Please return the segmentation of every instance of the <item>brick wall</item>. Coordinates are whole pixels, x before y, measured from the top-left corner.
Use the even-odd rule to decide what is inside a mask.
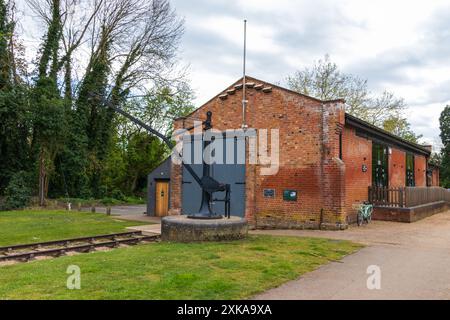
[[[343,160],[345,164],[345,203],[347,219],[349,223],[355,222],[357,210],[357,206],[364,201],[368,201],[368,188],[372,183],[372,142],[370,139],[357,136],[354,128],[346,126],[343,132]],[[388,161],[389,171],[389,187],[404,187],[406,182],[406,152],[393,147],[391,147]],[[425,176],[426,172],[426,158],[423,156],[415,155],[415,162],[416,186],[426,186]],[[363,164],[367,169],[366,173],[362,171]]]
[[[423,156],[415,155],[415,182],[417,187],[421,187],[426,186],[426,173],[427,165],[425,156]]]
[[[368,188],[372,183],[372,142],[368,139],[356,136],[355,130],[353,128],[345,127],[343,134],[343,160],[346,166],[345,178],[346,202],[347,218],[350,223],[356,221],[356,206],[364,201],[366,201],[368,197]],[[365,166],[367,170],[363,173],[363,166]]]
[[[433,168],[432,171],[432,186],[440,186],[439,177],[439,168]]]
[[[391,153],[389,156],[389,172],[388,170],[389,178],[389,187],[404,187],[406,183],[406,152],[393,148],[391,148]]]
[[[270,227],[317,228],[321,222],[324,227],[340,227],[340,223],[345,224],[345,203],[344,164],[339,158],[339,134],[344,123],[344,111],[342,102],[338,101],[326,103],[304,96],[293,93],[288,90],[270,85],[248,77],[248,83],[254,82],[256,86],[248,89],[247,94],[248,105],[246,115],[248,127],[259,129],[278,129],[280,140],[280,167],[276,174],[267,176],[261,175],[262,165],[249,165],[247,156],[246,173],[246,208],[245,213],[250,222],[261,228]],[[242,119],[242,91],[232,86],[208,102],[189,116],[188,120],[179,119],[175,123],[175,128],[179,128],[194,118],[204,119],[206,111],[212,111],[214,128],[220,130],[241,128]],[[174,193],[171,198],[172,213],[179,213],[181,205],[181,167],[174,165],[171,182]],[[283,200],[283,191],[287,189],[297,190],[298,198],[296,202]],[[275,198],[264,198],[262,191],[267,188],[275,189]],[[271,86],[271,90],[261,89]]]
[[[344,228],[347,222],[353,222],[356,213],[355,205],[367,200],[369,187],[372,182],[372,143],[370,139],[357,136],[354,129],[346,125],[343,101],[324,102],[294,93],[290,91],[249,77],[248,81],[246,118],[248,127],[258,129],[278,129],[280,140],[280,167],[276,174],[267,176],[261,175],[262,165],[249,164],[247,155],[246,176],[245,215],[251,223],[260,228]],[[203,120],[207,111],[212,111],[214,130],[241,129],[242,119],[242,87],[239,80],[186,118],[174,121],[174,129],[192,126],[193,119]],[[403,151],[392,148],[392,153],[389,157],[389,180],[391,186],[405,186],[405,155]],[[172,164],[171,189],[171,214],[179,214],[181,210],[182,189],[181,184],[181,166]],[[422,156],[415,156],[416,186],[425,185],[426,158]],[[283,190],[297,190],[297,201],[283,201]],[[263,189],[275,189],[275,198],[264,198]],[[339,159],[339,136],[342,131],[343,160]],[[363,173],[363,164],[367,170]]]

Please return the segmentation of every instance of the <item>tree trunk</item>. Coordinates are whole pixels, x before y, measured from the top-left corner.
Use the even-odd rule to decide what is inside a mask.
[[[39,205],[44,207],[45,203],[45,198],[46,194],[45,190],[46,182],[46,172],[45,159],[43,150],[41,150],[39,154]]]

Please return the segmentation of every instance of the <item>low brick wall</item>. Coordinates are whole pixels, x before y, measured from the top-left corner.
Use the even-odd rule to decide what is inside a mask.
[[[378,207],[374,208],[372,219],[375,220],[391,221],[400,222],[404,222],[408,223],[417,221],[435,214],[441,212],[448,210],[450,207],[448,203],[443,201],[436,202],[418,206],[407,208]]]
[[[346,223],[334,222],[336,223],[327,222],[323,222],[311,220],[307,221],[303,220],[293,219],[286,218],[282,219],[276,216],[257,216],[251,223],[252,227],[256,229],[286,229],[309,230],[315,230],[319,229],[324,230],[344,230],[348,228],[348,224]]]

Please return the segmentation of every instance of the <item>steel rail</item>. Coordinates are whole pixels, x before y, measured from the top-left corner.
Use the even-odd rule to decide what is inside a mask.
[[[142,231],[130,231],[132,232],[127,232],[101,235],[85,237],[74,238],[58,240],[43,242],[24,244],[15,245],[0,247],[0,254],[5,251],[10,251],[19,249],[36,248],[54,245],[66,245],[72,242],[81,242],[90,240],[93,241],[101,239],[111,239],[114,237],[124,237],[129,236],[142,235]]]
[[[69,252],[89,252],[95,250],[95,248],[106,247],[115,248],[122,244],[129,244],[133,245],[143,241],[157,241],[161,237],[158,235],[152,235],[148,236],[144,235],[139,231],[134,232],[120,233],[100,236],[96,236],[55,241],[31,244],[32,245],[21,245],[6,247],[2,248],[15,248],[5,252],[0,257],[0,262],[10,261],[14,260],[19,261],[28,261],[39,256],[61,256]],[[58,245],[62,245],[57,248],[42,249],[43,246]],[[25,248],[33,248],[33,251],[21,252],[13,252]],[[87,243],[70,246],[70,243],[78,243],[83,241]],[[93,242],[104,239],[109,240],[107,241]],[[117,239],[121,237],[124,239]]]

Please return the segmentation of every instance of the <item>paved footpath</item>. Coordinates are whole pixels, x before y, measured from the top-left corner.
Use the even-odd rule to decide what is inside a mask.
[[[253,299],[450,299],[450,210],[411,224],[375,221],[367,226],[359,227],[352,227],[345,231],[269,230],[260,230],[250,231],[254,234],[265,234],[314,237],[351,240],[368,246],[338,262],[332,262],[295,280],[256,296]],[[368,290],[367,285],[367,268],[372,265],[380,266],[381,275],[381,289]]]

